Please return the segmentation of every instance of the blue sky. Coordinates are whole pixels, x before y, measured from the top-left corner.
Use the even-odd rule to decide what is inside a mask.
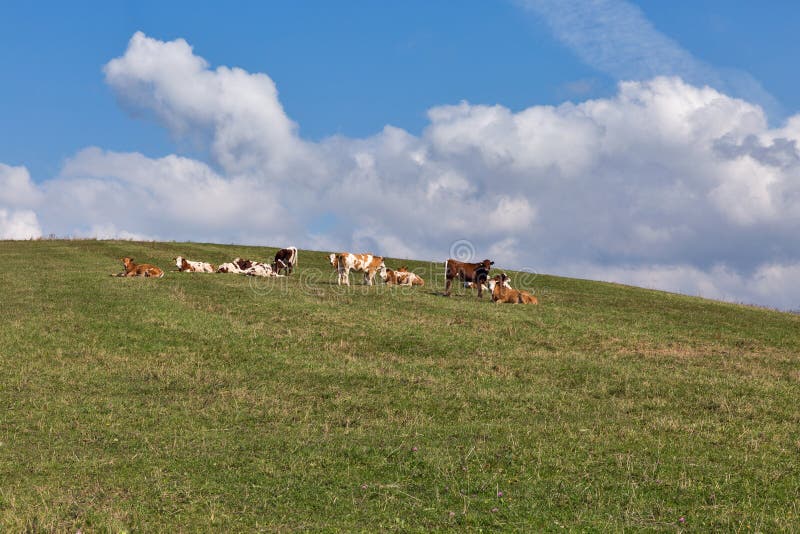
[[[6,2],[0,9],[0,119],[0,239],[49,235],[209,241],[359,251],[440,261],[456,243],[469,243],[477,260],[488,256],[505,268],[609,280],[709,297],[800,309],[800,101],[795,56],[800,9],[794,2],[571,0],[348,2]]]
[[[15,132],[0,145],[0,162],[28,166],[37,182],[58,173],[64,159],[86,146],[139,151],[156,157],[176,150],[192,152],[192,146],[176,146],[168,133],[156,125],[130,116],[118,106],[103,79],[101,66],[121,52],[135,30],[165,41],[184,37],[210,64],[239,66],[251,72],[268,72],[277,84],[288,115],[299,123],[301,136],[316,139],[339,133],[351,136],[371,135],[390,123],[418,134],[427,122],[425,112],[432,106],[467,100],[471,103],[502,104],[512,109],[612,94],[617,79],[583,62],[572,50],[556,39],[544,19],[511,1],[469,1],[456,3],[441,1],[374,2],[358,1],[237,2],[229,5],[207,2],[5,2],[0,20],[0,67],[6,81],[0,85],[0,112],[5,130]],[[800,9],[795,2],[736,2],[713,0],[666,2],[651,0],[635,3],[655,27],[699,59],[716,67],[737,69],[751,74],[781,105],[774,121],[800,110],[799,73],[792,65],[797,45]]]

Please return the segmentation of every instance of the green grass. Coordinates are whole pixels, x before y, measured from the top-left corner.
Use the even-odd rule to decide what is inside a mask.
[[[168,273],[163,279],[115,279],[123,254],[169,269],[176,254],[218,263],[236,256],[269,259],[276,249],[206,244],[97,241],[0,242],[0,531],[159,532],[298,530],[452,530],[589,531],[656,530],[789,531],[800,523],[800,316],[624,286],[546,276],[513,275],[515,285],[538,293],[541,306],[497,305],[466,292],[443,298],[442,265],[388,260],[390,268],[406,264],[424,274],[425,288],[362,287],[339,288],[322,252],[301,251],[299,269],[289,280],[256,280],[241,276]]]

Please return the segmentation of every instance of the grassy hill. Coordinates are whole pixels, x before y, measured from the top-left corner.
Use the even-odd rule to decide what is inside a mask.
[[[440,264],[386,261],[420,269],[428,284],[419,289],[354,286],[340,289],[322,252],[300,251],[298,272],[288,280],[257,280],[237,275],[168,274],[162,279],[115,279],[123,254],[170,269],[174,255],[221,263],[235,257],[270,258],[276,249],[206,244],[95,241],[0,242],[0,531],[242,531],[307,529],[488,530],[792,530],[800,521],[800,316],[617,285],[553,277],[516,275],[515,286],[537,291],[541,306],[499,306],[468,293],[443,298]]]

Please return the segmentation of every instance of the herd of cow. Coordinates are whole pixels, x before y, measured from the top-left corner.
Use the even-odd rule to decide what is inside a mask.
[[[483,291],[488,289],[494,302],[502,303],[538,304],[537,297],[525,291],[513,289],[510,284],[510,278],[504,273],[490,277],[490,271],[494,262],[487,259],[476,263],[463,262],[449,258],[445,263],[445,296],[450,296],[453,280],[458,280],[466,287],[477,287],[478,297],[482,297]],[[338,285],[350,285],[350,271],[363,272],[365,285],[373,285],[376,274],[388,285],[411,286],[422,286],[426,283],[420,276],[404,267],[394,270],[387,268],[382,257],[369,254],[331,253],[328,258],[332,268],[338,272]],[[271,264],[239,258],[215,267],[211,263],[189,260],[180,256],[175,259],[176,270],[180,272],[217,273],[233,273],[264,277],[281,277],[291,275],[298,263],[298,254],[296,246],[278,250]],[[148,264],[136,264],[131,257],[126,257],[122,259],[125,271],[113,276],[126,277],[164,277],[164,271],[158,267]]]

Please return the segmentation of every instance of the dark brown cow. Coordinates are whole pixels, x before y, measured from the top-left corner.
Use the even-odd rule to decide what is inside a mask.
[[[290,275],[297,264],[297,258],[298,256],[296,247],[287,247],[276,252],[273,265],[273,270],[280,275],[281,270],[285,271],[286,275]]]
[[[489,277],[489,272],[494,262],[487,259],[477,263],[467,263],[452,259],[448,259],[445,263],[446,286],[445,291],[445,296],[450,296],[451,283],[453,279],[458,279],[464,282],[471,282],[478,287],[478,297],[482,297],[483,287]]]

